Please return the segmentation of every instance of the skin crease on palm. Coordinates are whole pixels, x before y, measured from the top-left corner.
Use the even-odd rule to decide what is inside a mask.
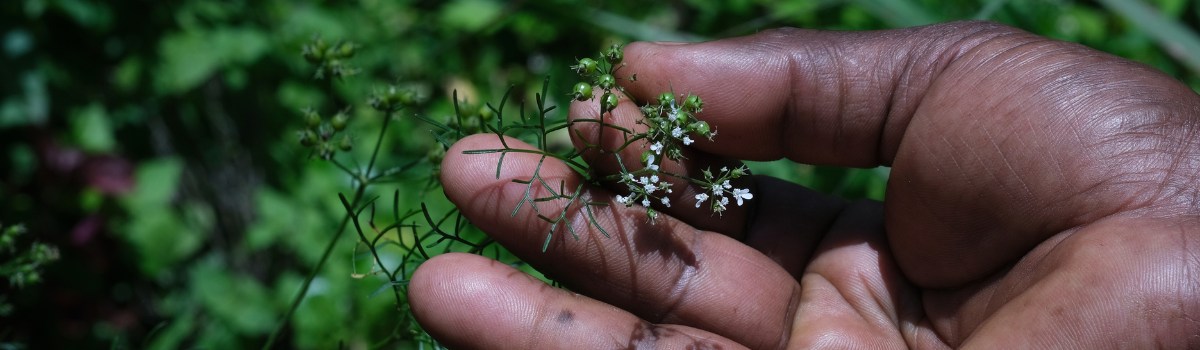
[[[513,218],[508,214],[524,193],[510,178],[528,179],[539,160],[535,154],[508,154],[498,180],[494,175],[498,155],[464,155],[463,150],[499,148],[495,135],[474,135],[455,144],[444,159],[442,178],[447,195],[471,221],[523,259],[570,289],[556,289],[498,262],[474,255],[450,254],[434,257],[415,272],[408,290],[413,311],[424,328],[450,348],[477,349],[633,348],[758,349],[799,348],[1200,348],[1200,95],[1154,69],[1078,45],[1055,41],[992,23],[964,22],[888,31],[843,33],[779,28],[750,36],[695,44],[628,44],[622,74],[637,73],[637,82],[622,81],[632,96],[645,102],[664,91],[698,94],[707,102],[700,116],[720,133],[711,141],[696,142],[684,162],[669,169],[694,174],[707,167],[784,158],[800,163],[855,167],[892,166],[885,202],[849,202],[764,176],[743,178],[756,197],[718,217],[689,202],[697,188],[677,186],[673,206],[651,224],[640,207],[607,206],[597,211],[597,219],[613,237],[606,238],[588,225],[582,212],[572,209],[578,241],[561,230],[546,252],[540,250],[548,224],[535,218],[527,205]],[[572,188],[582,180],[562,163],[547,160],[541,176]],[[633,128],[638,114],[633,102],[623,100],[610,121]],[[586,198],[611,202],[619,186],[584,186]],[[597,118],[599,108],[594,100],[571,105],[571,118]],[[610,150],[614,141],[587,124],[576,131]],[[618,167],[594,151],[585,157],[603,174]]]

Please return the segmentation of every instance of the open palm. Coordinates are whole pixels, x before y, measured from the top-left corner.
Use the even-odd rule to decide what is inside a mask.
[[[583,215],[574,221],[581,240],[555,240],[543,254],[540,243],[548,226],[525,209],[514,218],[508,214],[525,189],[509,179],[526,179],[539,162],[537,155],[509,154],[497,180],[495,155],[463,155],[464,150],[497,148],[499,141],[489,134],[465,138],[448,151],[442,177],[446,193],[472,222],[528,262],[579,294],[552,288],[505,265],[474,255],[451,254],[433,258],[415,273],[409,290],[414,312],[428,331],[451,348],[723,348],[894,347],[941,348],[973,345],[1015,347],[1199,347],[1200,336],[1200,97],[1183,85],[1147,67],[1073,44],[1058,42],[994,24],[969,22],[881,32],[825,32],[784,29],[741,38],[689,45],[636,43],[626,48],[626,71],[639,77],[625,86],[631,95],[643,101],[669,89],[700,95],[708,102],[700,116],[720,132],[712,142],[697,142],[686,161],[670,170],[687,173],[754,160],[787,158],[802,163],[863,167],[892,166],[885,202],[848,202],[766,176],[745,178],[755,198],[717,218],[687,201],[702,189],[680,185],[673,205],[651,224],[640,209],[610,206],[596,214],[612,238],[590,231]],[[540,175],[572,184],[582,180],[563,164],[546,161]],[[637,108],[625,102],[612,114],[613,122],[636,128]],[[598,118],[598,106],[582,102],[571,106],[573,118]],[[607,202],[616,194],[606,188],[586,188],[586,195]],[[600,171],[618,169],[593,156]],[[615,149],[614,140],[585,140]],[[575,135],[601,135],[584,125]]]

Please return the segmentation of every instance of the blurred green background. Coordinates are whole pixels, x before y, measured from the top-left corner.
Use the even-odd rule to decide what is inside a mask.
[[[563,106],[574,76],[567,67],[613,42],[640,40],[701,40],[742,35],[777,26],[857,30],[901,27],[964,19],[994,20],[1057,39],[1073,41],[1154,66],[1197,89],[1200,83],[1200,42],[1196,35],[1200,4],[1185,0],[998,0],[628,1],[289,1],[8,0],[0,4],[0,226],[24,225],[27,233],[0,242],[0,317],[0,348],[260,348],[277,328],[279,348],[416,348],[436,346],[411,320],[401,294],[392,295],[389,276],[372,271],[373,258],[353,234],[336,235],[346,213],[337,193],[351,195],[359,184],[332,163],[318,160],[296,141],[303,124],[301,109],[310,108],[326,116],[344,109],[353,123],[346,131],[356,148],[338,155],[344,165],[358,170],[367,162],[384,117],[365,106],[369,94],[391,83],[419,93],[421,103],[399,114],[382,139],[378,168],[409,166],[371,186],[361,197],[381,198],[363,212],[362,225],[412,223],[413,235],[432,226],[415,211],[425,202],[435,221],[454,213],[432,179],[441,147],[428,126],[410,115],[445,121],[456,113],[449,92],[457,89],[461,102],[458,113],[472,113],[513,86],[516,98],[529,98],[550,75],[551,104]],[[752,169],[850,198],[882,198],[887,169],[840,169],[774,162],[752,164]],[[300,50],[317,36],[332,44],[346,39],[361,45],[351,63],[359,73],[342,81],[318,80]],[[424,256],[410,253],[414,240],[393,230],[379,247],[385,264],[413,263],[397,270],[399,283]],[[278,326],[331,240],[334,247],[287,324]],[[34,243],[56,247],[57,259],[48,258]],[[519,266],[518,262],[492,246],[487,253]],[[442,242],[433,253],[471,248]]]

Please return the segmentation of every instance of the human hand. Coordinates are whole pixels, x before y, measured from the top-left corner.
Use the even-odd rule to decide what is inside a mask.
[[[495,135],[469,136],[452,147],[442,164],[445,192],[472,222],[523,259],[579,294],[552,288],[505,265],[474,255],[448,254],[430,259],[415,272],[408,291],[415,316],[429,332],[451,348],[720,348],[897,347],[934,348],[980,346],[1013,348],[1200,347],[1200,97],[1178,82],[1150,68],[1074,44],[1053,41],[999,25],[970,22],[880,32],[828,32],[782,29],[746,37],[689,45],[630,44],[626,49],[626,72],[638,74],[638,81],[625,85],[632,96],[645,101],[666,90],[701,95],[707,104],[700,116],[720,132],[713,142],[701,141],[675,171],[692,173],[708,167],[784,157],[802,163],[863,167],[892,166],[885,202],[848,202],[765,176],[745,177],[756,197],[717,218],[687,202],[698,190],[684,187],[655,223],[647,222],[644,210],[613,205],[597,212],[597,219],[613,236],[605,239],[579,216],[580,240],[556,239],[544,254],[540,248],[547,224],[524,211],[508,216],[524,189],[509,179],[529,177],[537,155],[507,154],[499,179],[493,177],[498,155],[463,155],[463,150],[497,148]],[[581,180],[563,164],[546,161],[541,176],[576,184]],[[636,108],[626,101],[612,113],[614,122],[635,128]],[[595,102],[572,105],[573,118],[598,118]],[[586,194],[611,203],[614,191],[587,187]],[[617,165],[597,161],[596,169],[612,171]],[[579,134],[593,138],[596,130],[583,127]],[[612,140],[591,140],[613,149]]]

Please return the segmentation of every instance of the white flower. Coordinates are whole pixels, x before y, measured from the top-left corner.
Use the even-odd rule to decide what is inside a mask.
[[[689,145],[693,143],[695,141],[688,136],[684,136],[682,140],[682,143],[685,145]]]
[[[646,161],[647,166],[647,168],[653,171],[657,171],[659,170],[659,166],[655,163],[655,159],[654,155],[649,155]]]
[[[713,207],[714,212],[720,213],[726,210],[728,202],[728,198],[724,197],[720,197],[720,200],[718,201],[714,199],[714,209]]]
[[[683,131],[680,127],[676,126],[671,132],[672,137],[679,138],[683,135]],[[685,140],[685,144],[687,143]]]
[[[652,182],[656,183],[660,181],[659,177],[656,175],[651,175],[650,178],[650,182]]]
[[[725,189],[729,189],[732,188],[731,183],[728,181],[730,180],[725,180],[722,184],[721,186]]]
[[[669,207],[671,206],[669,199],[667,197],[663,197],[660,201],[664,206]]]
[[[663,150],[663,146],[662,142],[656,142],[650,146],[650,150],[657,154],[661,154],[662,148]]]
[[[616,201],[621,204],[628,205],[629,205],[632,199],[631,197],[626,197],[621,195],[617,195],[616,197]]]
[[[696,203],[696,208],[699,208],[702,203],[703,202],[709,198],[708,194],[704,193],[700,193],[700,194],[695,195]]]
[[[723,173],[728,172],[728,167],[726,166],[724,166],[719,170]]]
[[[642,206],[649,207],[651,204],[650,200],[648,198],[644,198],[642,201]]]
[[[753,198],[753,196],[748,189],[733,189],[732,194],[735,198],[738,206],[743,206],[743,200],[749,200]]]

